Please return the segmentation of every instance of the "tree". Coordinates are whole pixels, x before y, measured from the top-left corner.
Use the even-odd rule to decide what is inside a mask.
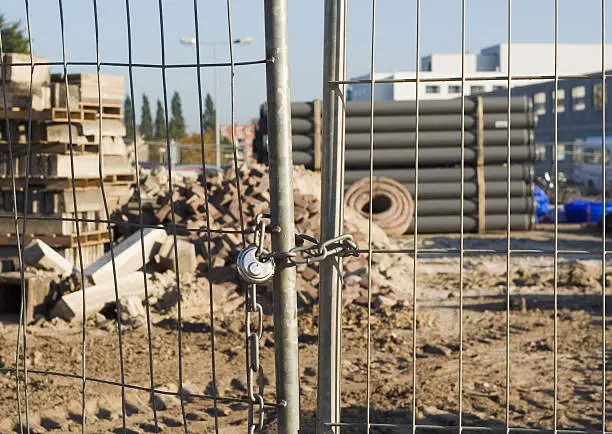
[[[133,110],[131,98],[127,96],[124,101],[124,122],[126,129],[126,137],[131,140],[134,136],[134,127]]]
[[[16,21],[11,23],[7,22],[5,16],[0,13],[0,31],[2,40],[3,50],[5,52],[29,53],[29,43],[28,38],[25,37],[21,27],[21,21]]]
[[[205,110],[203,116],[203,125],[204,131],[211,130],[215,131],[216,119],[216,111],[215,104],[210,94],[207,93],[205,100]]]
[[[143,93],[141,112],[140,133],[144,138],[146,140],[151,140],[153,137],[153,128],[151,111],[148,97]]]
[[[167,133],[166,129],[165,114],[163,106],[159,98],[157,101],[157,105],[155,121],[155,131],[154,136],[156,140],[166,140]]]
[[[173,139],[183,139],[186,135],[186,130],[185,123],[182,112],[182,106],[179,94],[175,91],[172,98],[171,103],[171,118],[169,128],[169,136]]]

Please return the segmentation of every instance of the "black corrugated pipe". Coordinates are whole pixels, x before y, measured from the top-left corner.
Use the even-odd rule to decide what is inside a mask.
[[[443,233],[456,233],[460,232],[460,215],[453,215],[451,216],[434,216],[418,218],[418,232],[422,234]],[[535,228],[535,216],[532,214],[517,214],[511,215],[510,222],[511,230],[518,231],[525,231]],[[485,221],[485,229],[487,232],[507,229],[507,214],[501,215],[487,215]],[[475,216],[464,216],[464,232],[478,232],[478,218]],[[409,234],[413,229],[414,221],[408,231]]]
[[[374,167],[380,169],[413,168],[415,164],[415,148],[411,149],[383,149],[374,151]],[[419,167],[426,167],[450,165],[456,165],[461,163],[461,150],[457,148],[427,148],[419,150]],[[346,150],[345,155],[345,170],[366,169],[370,166],[370,150]],[[507,161],[507,147],[500,146],[484,148],[484,161],[486,165],[501,164]],[[512,146],[511,151],[511,161],[515,163],[530,162],[535,158],[535,150],[533,146]],[[293,158],[295,164],[313,168],[314,158],[311,153],[300,151],[293,151]],[[468,147],[465,151],[465,165],[473,165],[477,162],[477,151]]]
[[[419,133],[419,146],[428,147],[461,147],[461,131],[424,131]],[[409,148],[415,146],[415,132],[380,132],[374,134],[374,149]],[[370,133],[347,133],[345,137],[346,149],[369,149],[370,143]],[[498,146],[507,145],[507,130],[484,130],[484,146]],[[533,131],[526,129],[512,129],[510,133],[511,146],[533,144]],[[312,150],[314,146],[314,140],[311,135],[292,135],[293,151],[303,151]],[[472,147],[476,145],[476,137],[473,132],[465,131],[465,146]]]
[[[438,182],[439,183],[448,182],[459,183],[461,180],[461,169],[458,167],[443,167],[439,168],[427,168],[419,169],[419,177],[420,183]],[[401,183],[414,183],[415,177],[415,168],[406,168],[404,169],[374,169],[374,175],[378,177],[386,177],[394,179]],[[520,165],[511,165],[510,172],[511,180],[524,180],[528,182],[532,182],[534,175],[534,169],[532,164]],[[500,181],[505,181],[507,178],[507,168],[500,164],[495,166],[485,166],[484,170],[485,182]],[[369,170],[350,170],[345,173],[345,183],[349,184],[357,181],[360,179],[369,177]],[[464,181],[476,181],[476,169],[472,167],[465,167],[464,174]]]
[[[374,106],[374,116],[416,115],[415,101],[375,101]],[[420,102],[420,114],[461,114],[461,98],[448,100],[426,100]],[[508,99],[504,97],[483,97],[483,113],[507,113]],[[364,101],[348,101],[346,105],[346,116],[370,116],[370,102]],[[312,102],[291,103],[291,113],[292,117],[308,118],[313,116],[313,106]],[[526,112],[531,110],[531,102],[527,97],[519,96],[511,98],[510,103],[512,112]],[[476,106],[475,97],[467,97],[465,103],[465,114],[476,113]],[[263,104],[260,109],[260,117],[265,117],[267,113],[267,105]]]

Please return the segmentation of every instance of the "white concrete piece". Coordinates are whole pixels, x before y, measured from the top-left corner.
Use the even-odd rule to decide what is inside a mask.
[[[197,265],[196,258],[195,245],[189,241],[177,237],[177,248],[179,273],[190,273],[194,271]],[[168,236],[160,248],[158,254],[155,255],[155,261],[160,265],[175,272],[177,271],[176,266],[174,244],[174,236]]]
[[[140,231],[137,231],[120,243],[114,246],[113,253],[116,273],[118,278],[138,270],[143,267],[141,252],[141,244]],[[113,269],[111,251],[109,250],[105,255],[84,270],[84,275],[92,280],[96,285],[106,281],[113,281]],[[143,232],[143,238],[145,250],[145,260],[148,262],[151,258],[152,251],[164,242],[167,236],[165,229],[146,228]]]
[[[108,303],[116,301],[115,296],[115,283],[112,278],[107,280],[103,283],[85,288],[85,293],[86,305],[85,312],[88,317],[91,314],[99,311]],[[77,320],[82,318],[83,310],[83,290],[64,295],[56,304],[51,312],[51,317],[59,317],[67,321]],[[130,297],[136,296],[144,299],[144,280],[142,272],[134,272],[117,279],[117,287],[119,298]]]
[[[47,270],[54,271],[64,276],[72,274],[73,270],[73,264],[47,244],[38,239],[35,239],[26,246],[23,251],[23,256],[24,264]]]

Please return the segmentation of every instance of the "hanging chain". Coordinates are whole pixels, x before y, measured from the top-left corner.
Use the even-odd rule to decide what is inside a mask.
[[[358,256],[357,246],[351,234],[345,234],[321,243],[314,238],[307,235],[296,235],[296,246],[287,252],[267,252],[264,246],[266,232],[278,232],[277,227],[267,228],[265,219],[269,219],[269,215],[258,214],[255,219],[254,243],[246,247],[238,256],[238,269],[248,288],[248,301],[246,305],[245,314],[247,352],[249,360],[247,372],[247,385],[249,402],[248,417],[248,434],[263,431],[265,413],[264,406],[264,376],[263,369],[260,363],[260,343],[263,333],[263,309],[257,300],[257,285],[268,281],[273,277],[275,261],[282,261],[294,266],[319,262],[331,256],[341,257],[352,256]],[[257,327],[253,329],[251,324],[255,318]]]
[[[248,283],[248,302],[246,306],[246,327],[247,349],[249,356],[249,361],[247,373],[247,386],[249,402],[248,415],[248,430],[249,434],[262,431],[264,426],[264,419],[265,415],[264,404],[264,375],[263,368],[260,363],[260,343],[263,333],[263,309],[257,300],[257,285],[254,283]],[[261,255],[265,253],[264,246],[265,223],[262,215],[257,215],[256,220],[257,228],[254,243],[257,247],[255,254],[255,259],[260,260]],[[253,317],[256,317],[257,328],[252,330],[252,323]]]
[[[264,391],[264,376],[263,369],[260,363],[260,355],[259,346],[261,338],[263,334],[263,308],[257,301],[256,284],[247,285],[249,290],[248,301],[246,308],[246,326],[247,348],[249,355],[249,364],[247,372],[247,386],[249,402],[248,415],[248,426],[249,434],[261,431],[263,429],[265,412],[263,395]],[[256,316],[257,322],[257,328],[252,330],[251,326],[252,316]],[[254,407],[258,407],[258,418],[255,417],[256,412]],[[254,380],[256,380],[256,389]]]

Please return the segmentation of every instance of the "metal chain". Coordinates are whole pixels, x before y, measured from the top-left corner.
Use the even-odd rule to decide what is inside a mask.
[[[298,265],[309,264],[322,261],[331,256],[342,257],[359,256],[358,247],[351,234],[344,234],[321,243],[316,238],[303,234],[296,234],[296,246],[287,252],[264,252],[263,245],[264,235],[266,231],[266,225],[264,219],[270,216],[263,214],[257,214],[255,221],[257,226],[255,230],[255,242],[258,248],[255,256],[264,261],[270,258],[277,260],[286,260],[291,265]],[[271,233],[276,228],[271,228]]]
[[[258,214],[255,219],[254,242],[248,248],[256,247],[255,256],[257,261],[265,262],[272,259],[285,261],[290,265],[309,264],[322,261],[331,256],[342,257],[358,255],[357,246],[351,234],[345,234],[321,243],[316,239],[307,235],[296,235],[296,247],[287,252],[267,252],[264,247],[265,236],[267,227],[264,219],[269,219],[269,215],[263,214]],[[249,402],[248,415],[248,433],[252,434],[263,430],[265,413],[264,408],[264,376],[263,369],[260,363],[260,343],[263,333],[263,308],[257,301],[256,284],[248,284],[248,300],[245,310],[247,352],[249,357],[247,373],[247,385]],[[251,323],[256,314],[257,329],[252,329]],[[267,232],[275,232],[276,228],[272,227]]]
[[[263,333],[263,309],[257,300],[256,284],[248,284],[248,302],[246,306],[246,329],[247,351],[249,355],[249,360],[247,372],[247,386],[249,402],[248,411],[248,433],[252,434],[263,430],[265,413],[264,406],[264,377],[263,368],[260,363],[260,343]],[[255,232],[255,238],[254,242],[257,247],[256,256],[258,257],[265,253],[264,248],[265,222],[261,213],[256,218],[257,229]],[[252,330],[251,323],[254,315],[257,315],[257,328]],[[258,406],[258,412],[255,411]]]
[[[257,301],[256,285],[252,284],[248,286],[249,291],[246,309],[246,326],[247,350],[249,354],[249,362],[247,372],[247,386],[249,401],[248,416],[248,428],[249,434],[261,431],[263,429],[265,412],[264,411],[264,376],[263,369],[260,363],[260,355],[259,346],[263,333],[263,308]],[[250,327],[253,314],[257,314],[257,328],[254,330]],[[255,406],[259,407],[257,420],[255,417]],[[256,375],[257,389],[255,390],[254,378]]]

